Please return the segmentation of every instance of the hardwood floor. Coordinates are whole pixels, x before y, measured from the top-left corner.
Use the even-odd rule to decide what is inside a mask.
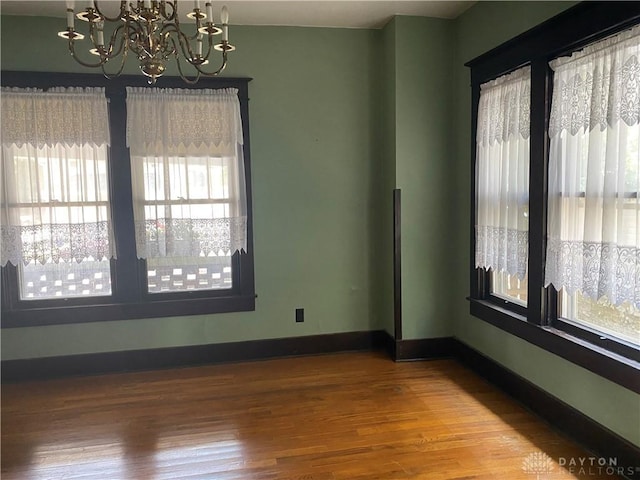
[[[453,360],[394,363],[383,354],[367,352],[328,355],[68,379],[5,385],[2,390],[2,479],[14,479],[157,479],[276,480],[515,479],[618,478],[595,470],[571,473],[558,464],[590,455],[556,433],[514,401]]]

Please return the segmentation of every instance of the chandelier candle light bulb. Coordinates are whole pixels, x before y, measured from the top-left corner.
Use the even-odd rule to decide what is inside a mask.
[[[71,30],[75,29],[74,28],[74,21],[75,17],[73,7],[69,8],[68,6],[67,8],[67,28]],[[66,3],[70,3],[72,2],[68,2]]]
[[[213,24],[213,8],[211,2],[206,2],[205,6],[206,8],[206,14],[209,22]]]
[[[201,1],[194,0],[194,10],[186,16],[195,23],[195,27],[189,23],[179,23],[178,1],[158,0],[131,1],[121,0],[118,14],[113,17],[106,16],[100,8],[100,1],[89,0],[85,9],[74,15],[74,2],[67,0],[66,5],[67,29],[57,34],[67,40],[70,54],[77,62],[86,67],[101,68],[104,75],[109,79],[122,74],[129,51],[136,56],[142,73],[149,77],[149,83],[153,84],[164,74],[169,60],[175,59],[179,75],[186,83],[196,83],[201,76],[216,76],[226,68],[228,52],[236,50],[228,41],[228,10],[226,6],[222,7],[221,16],[222,30],[216,27],[213,21],[213,6],[210,0],[205,3],[205,12],[200,11]],[[98,57],[97,61],[84,60],[78,52],[83,43],[76,43],[86,36],[75,31],[75,18],[87,23],[89,32],[88,38],[90,42],[86,50]],[[217,70],[209,71],[203,69],[212,53],[221,51],[221,60]],[[104,31],[106,22],[114,26],[105,42]],[[194,71],[188,76],[183,70],[183,62],[188,63]],[[114,71],[108,71],[104,68],[108,62],[117,64]],[[214,37],[223,32],[222,40],[216,43]],[[189,32],[193,28],[195,33]]]
[[[105,22],[102,21],[98,22],[97,31],[97,45],[100,46],[104,46],[104,30],[103,32],[104,27],[104,23]]]
[[[228,42],[228,28],[229,14],[226,5],[222,7],[221,14],[221,22],[223,25],[223,34],[222,38],[223,42]]]

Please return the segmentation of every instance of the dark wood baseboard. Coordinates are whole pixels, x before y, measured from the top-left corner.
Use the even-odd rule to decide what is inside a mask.
[[[2,361],[1,370],[3,383],[37,380],[64,377],[181,367],[195,365],[256,360],[268,358],[331,353],[343,351],[368,350],[380,349],[384,344],[385,337],[382,331],[362,331],[341,333],[226,343],[98,353]]]
[[[422,339],[400,340],[396,340],[386,332],[383,333],[386,335],[386,348],[392,358],[396,361],[411,361],[451,357],[453,354],[452,342],[454,341],[453,337],[446,337]]]
[[[632,479],[640,479],[640,448],[636,446],[559,399],[491,359],[456,339],[452,339],[452,356],[463,364],[508,394],[535,414],[547,422],[554,429],[569,437],[600,458],[617,460],[618,467],[624,467],[624,477]]]

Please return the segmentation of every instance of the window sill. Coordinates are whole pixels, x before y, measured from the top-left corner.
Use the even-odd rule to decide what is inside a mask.
[[[544,327],[527,322],[526,318],[485,300],[470,299],[470,314],[528,342],[546,350],[630,390],[640,394],[640,362],[621,356],[554,328]]]
[[[176,299],[148,302],[81,305],[40,308],[25,308],[2,312],[2,328],[10,328],[65,324],[98,322],[150,318],[173,317],[222,313],[229,313],[255,310],[255,295],[235,295],[237,296],[182,299]]]

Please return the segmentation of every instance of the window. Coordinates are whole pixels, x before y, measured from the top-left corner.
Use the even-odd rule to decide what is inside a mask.
[[[640,26],[629,30],[552,61],[553,89],[549,127],[548,231],[545,285],[551,284],[560,291],[561,305],[559,316],[603,335],[640,346],[640,206],[638,196],[640,189],[640,151],[638,143],[640,132],[638,99],[640,76]]]
[[[127,92],[128,143],[131,153],[134,215],[138,257],[147,259],[147,285],[149,293],[232,288],[231,255],[236,251],[246,251],[246,200],[243,159],[243,140],[238,97],[235,89],[209,90],[186,90],[128,87]]]
[[[2,94],[3,124],[2,177],[6,180],[1,187],[3,202],[2,235],[2,264],[9,262],[17,266],[20,299],[25,300],[111,295],[109,259],[115,254],[110,210],[107,168],[107,153],[109,142],[107,102],[103,89],[53,89],[48,92],[32,89],[3,89]],[[68,112],[72,112],[64,126],[58,120]]]
[[[146,88],[143,77],[125,77],[109,80],[93,75],[79,75],[3,72],[3,147],[2,240],[12,236],[20,241],[2,243],[2,288],[2,327],[174,316],[250,310],[255,308],[253,268],[247,93],[248,80],[214,78],[200,81],[195,87],[174,79],[164,78],[167,88]],[[13,92],[26,89],[48,99],[55,94],[68,96],[45,108],[50,136],[41,141],[27,130],[20,141],[6,134],[18,130],[15,115],[9,116],[5,107]],[[79,91],[98,93],[103,110],[91,104],[83,114],[66,98]],[[36,115],[26,120],[23,113],[21,126],[44,120]],[[14,94],[33,104],[34,93]],[[74,133],[72,121],[60,122],[60,118],[75,118],[78,125]],[[16,106],[16,116],[25,110],[23,105]],[[97,130],[104,137],[96,140]]]
[[[528,249],[529,156],[530,116],[530,67],[525,67],[482,85],[478,109],[478,124],[476,144],[476,176],[477,206],[475,232],[476,236],[476,267],[491,271],[491,294],[504,300],[526,306],[526,293],[523,289],[526,284]]]
[[[474,233],[470,302],[472,314],[635,391],[640,391],[636,380],[640,367],[640,152],[638,144],[640,133],[640,26],[640,7],[621,3],[605,4],[585,2],[469,63],[472,76],[473,116],[476,139],[473,152],[475,181],[472,226]],[[509,96],[509,89],[527,74],[530,81],[530,109],[518,108],[513,94]],[[516,176],[522,183],[511,183],[505,178],[518,171],[518,164],[528,153],[528,172]],[[516,111],[529,114],[530,128],[529,137],[515,126],[522,123]],[[493,238],[482,233],[489,227],[503,235]],[[490,114],[486,104],[493,101],[498,113]],[[486,133],[492,121],[496,126],[493,136]],[[519,263],[526,243],[525,268]],[[522,144],[523,156],[515,145]]]

